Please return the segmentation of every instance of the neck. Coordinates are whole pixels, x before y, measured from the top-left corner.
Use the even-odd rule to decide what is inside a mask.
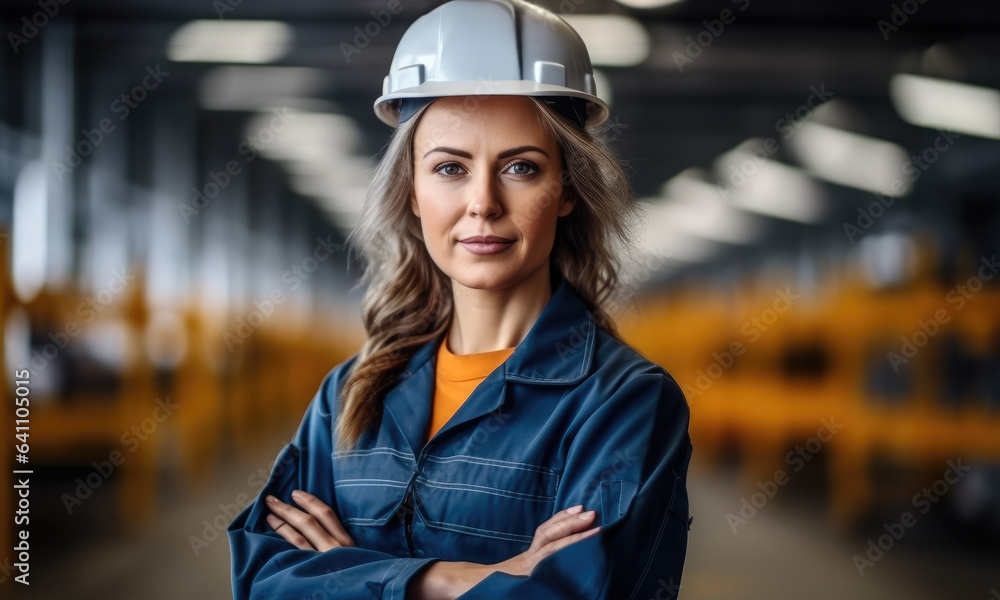
[[[454,299],[454,311],[446,342],[450,351],[455,354],[468,354],[493,351],[516,346],[527,334],[550,299],[552,294],[548,262],[522,282],[503,289],[475,289],[466,287],[452,280],[452,287]]]

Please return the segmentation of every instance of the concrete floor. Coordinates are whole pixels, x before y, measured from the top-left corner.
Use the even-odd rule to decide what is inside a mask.
[[[905,538],[861,577],[851,558],[865,550],[866,538],[881,533],[879,523],[857,537],[833,530],[816,502],[793,496],[777,497],[734,534],[724,515],[739,509],[739,499],[746,494],[735,476],[694,464],[689,479],[690,501],[694,518],[680,598],[687,600],[778,600],[782,599],[921,600],[1000,600],[1000,552],[976,550],[938,539]],[[230,598],[229,548],[223,531],[215,539],[205,535],[205,521],[223,520],[220,504],[234,503],[242,492],[252,496],[259,490],[247,481],[274,458],[280,443],[260,445],[260,457],[235,463],[217,473],[211,486],[197,493],[179,491],[182,486],[168,476],[164,480],[159,518],[142,532],[124,533],[113,523],[112,489],[100,490],[71,518],[60,503],[38,508],[45,521],[31,531],[36,539],[43,536],[39,549],[33,551],[32,583],[30,590],[7,581],[0,585],[0,596],[19,598],[69,598],[111,600],[192,600]],[[65,476],[35,497],[57,499],[65,486]],[[191,536],[202,537],[208,546],[192,550]]]

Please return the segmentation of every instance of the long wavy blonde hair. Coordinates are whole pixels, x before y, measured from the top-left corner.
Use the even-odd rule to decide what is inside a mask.
[[[395,386],[396,379],[418,347],[443,335],[450,325],[453,309],[451,279],[434,263],[425,246],[418,218],[411,211],[410,199],[414,184],[413,139],[426,105],[395,130],[374,173],[361,213],[359,223],[347,238],[349,253],[357,249],[365,260],[365,270],[358,286],[368,285],[362,300],[362,318],[368,337],[343,387],[335,434],[341,451],[353,448],[364,431],[380,422],[384,394]],[[550,108],[545,102],[529,96],[537,108],[540,123],[555,138],[563,158],[563,191],[574,194],[578,202],[568,216],[559,218],[550,263],[579,294],[601,328],[620,340],[617,328],[607,311],[621,291],[622,274],[638,256],[636,239],[642,214],[620,160],[607,143],[607,126],[581,128]]]

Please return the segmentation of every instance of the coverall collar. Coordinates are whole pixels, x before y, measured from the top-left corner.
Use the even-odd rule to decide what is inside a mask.
[[[507,381],[543,385],[571,385],[582,381],[590,371],[596,338],[596,326],[585,303],[570,283],[559,274],[558,284],[549,301],[527,334],[500,368],[491,373],[473,392],[437,435],[459,424],[487,414],[499,408],[505,400]],[[417,456],[423,445],[423,437],[429,422],[436,367],[436,352],[442,336],[425,343],[412,355],[399,379],[399,383],[385,395],[383,408],[393,419]]]

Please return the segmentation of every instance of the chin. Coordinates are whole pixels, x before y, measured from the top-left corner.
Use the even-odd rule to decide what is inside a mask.
[[[452,279],[466,288],[481,290],[497,290],[509,287],[510,283],[506,280],[485,278],[475,278],[464,277]]]
[[[480,268],[472,272],[466,271],[460,274],[451,276],[453,281],[460,284],[466,288],[484,290],[491,289],[504,289],[514,284],[517,280],[517,276],[505,269],[493,268]]]

